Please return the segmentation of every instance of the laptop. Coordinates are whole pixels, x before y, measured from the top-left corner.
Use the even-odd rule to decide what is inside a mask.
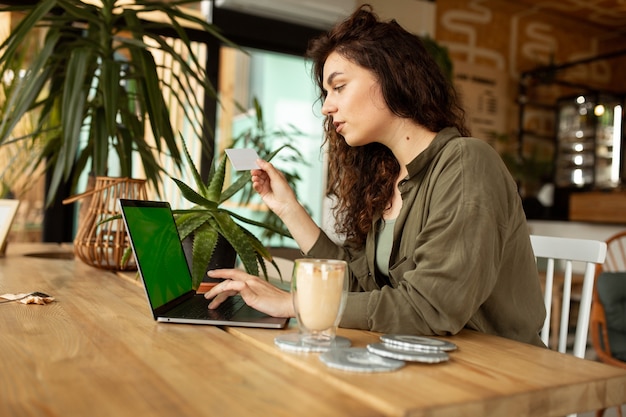
[[[154,318],[159,322],[237,326],[281,329],[285,327],[289,319],[272,317],[256,310],[246,304],[240,296],[229,297],[218,309],[212,310],[208,308],[209,301],[202,294],[198,294],[193,290],[190,269],[187,262],[170,205],[166,202],[140,200],[118,199],[119,204],[138,268]]]

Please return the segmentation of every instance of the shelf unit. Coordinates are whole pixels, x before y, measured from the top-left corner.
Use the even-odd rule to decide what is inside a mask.
[[[623,97],[605,94],[593,93],[572,96],[559,99],[557,103],[556,148],[554,178],[555,186],[560,188],[607,189],[618,187],[624,177],[623,166],[622,133],[623,129],[622,118],[624,103]]]
[[[569,220],[570,196],[575,193],[586,192],[594,190],[621,190],[626,184],[625,164],[623,162],[624,151],[623,126],[620,132],[622,136],[619,150],[605,139],[610,129],[602,118],[607,116],[589,118],[590,125],[578,130],[568,127],[565,121],[570,105],[576,113],[582,107],[575,100],[580,96],[589,97],[591,101],[613,103],[616,99],[622,103],[622,116],[626,94],[626,87],[603,90],[587,85],[573,83],[566,80],[566,70],[578,66],[621,57],[626,55],[626,49],[612,52],[558,65],[552,64],[521,73],[518,88],[518,140],[517,144],[518,154],[521,160],[532,158],[534,153],[553,160],[552,177],[546,179],[554,184],[553,201],[552,206],[542,212],[541,218]],[[573,138],[584,139],[583,147],[577,146]],[[537,125],[529,122],[540,118],[546,123]],[[615,106],[611,105],[608,113],[615,112]],[[620,156],[620,164],[613,164],[617,159],[613,157]],[[570,104],[572,99],[576,105]],[[579,148],[582,152],[574,152]],[[566,114],[561,114],[564,109]]]

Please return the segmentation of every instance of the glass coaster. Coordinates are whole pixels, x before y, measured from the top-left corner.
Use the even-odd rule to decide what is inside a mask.
[[[293,352],[324,352],[336,348],[343,348],[351,346],[351,341],[345,337],[337,336],[332,341],[324,343],[313,343],[309,342],[299,333],[288,333],[286,334],[277,336],[274,340],[275,345],[279,347],[282,350]]]
[[[341,349],[335,349],[325,352],[320,355],[320,360],[329,367],[347,371],[367,373],[382,372],[387,372],[399,369],[405,365],[405,362],[398,360],[382,357],[370,352],[365,348],[343,348]]]
[[[448,361],[449,357],[448,353],[441,351],[427,351],[409,350],[400,348],[382,343],[375,343],[373,344],[368,344],[367,349],[368,351],[377,355],[393,359],[413,362],[430,363],[438,363]]]
[[[452,351],[457,349],[456,345],[450,342],[434,338],[411,335],[388,334],[390,335],[383,335],[379,338],[387,345],[392,346],[397,349],[403,349],[413,351]]]

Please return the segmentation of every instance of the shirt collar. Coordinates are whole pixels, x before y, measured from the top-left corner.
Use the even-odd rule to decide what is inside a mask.
[[[454,127],[447,127],[440,131],[435,137],[426,149],[415,158],[407,165],[408,175],[403,182],[413,177],[430,164],[430,163],[446,144],[451,140],[460,136],[458,129]]]

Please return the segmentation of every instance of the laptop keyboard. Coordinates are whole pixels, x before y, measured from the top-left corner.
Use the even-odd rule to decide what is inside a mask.
[[[196,296],[187,302],[180,305],[171,310],[168,314],[170,317],[185,318],[214,319],[227,320],[233,317],[236,312],[242,308],[245,304],[244,300],[240,297],[230,297],[226,300],[216,309],[209,309],[208,306],[210,300],[206,300],[203,296]]]

